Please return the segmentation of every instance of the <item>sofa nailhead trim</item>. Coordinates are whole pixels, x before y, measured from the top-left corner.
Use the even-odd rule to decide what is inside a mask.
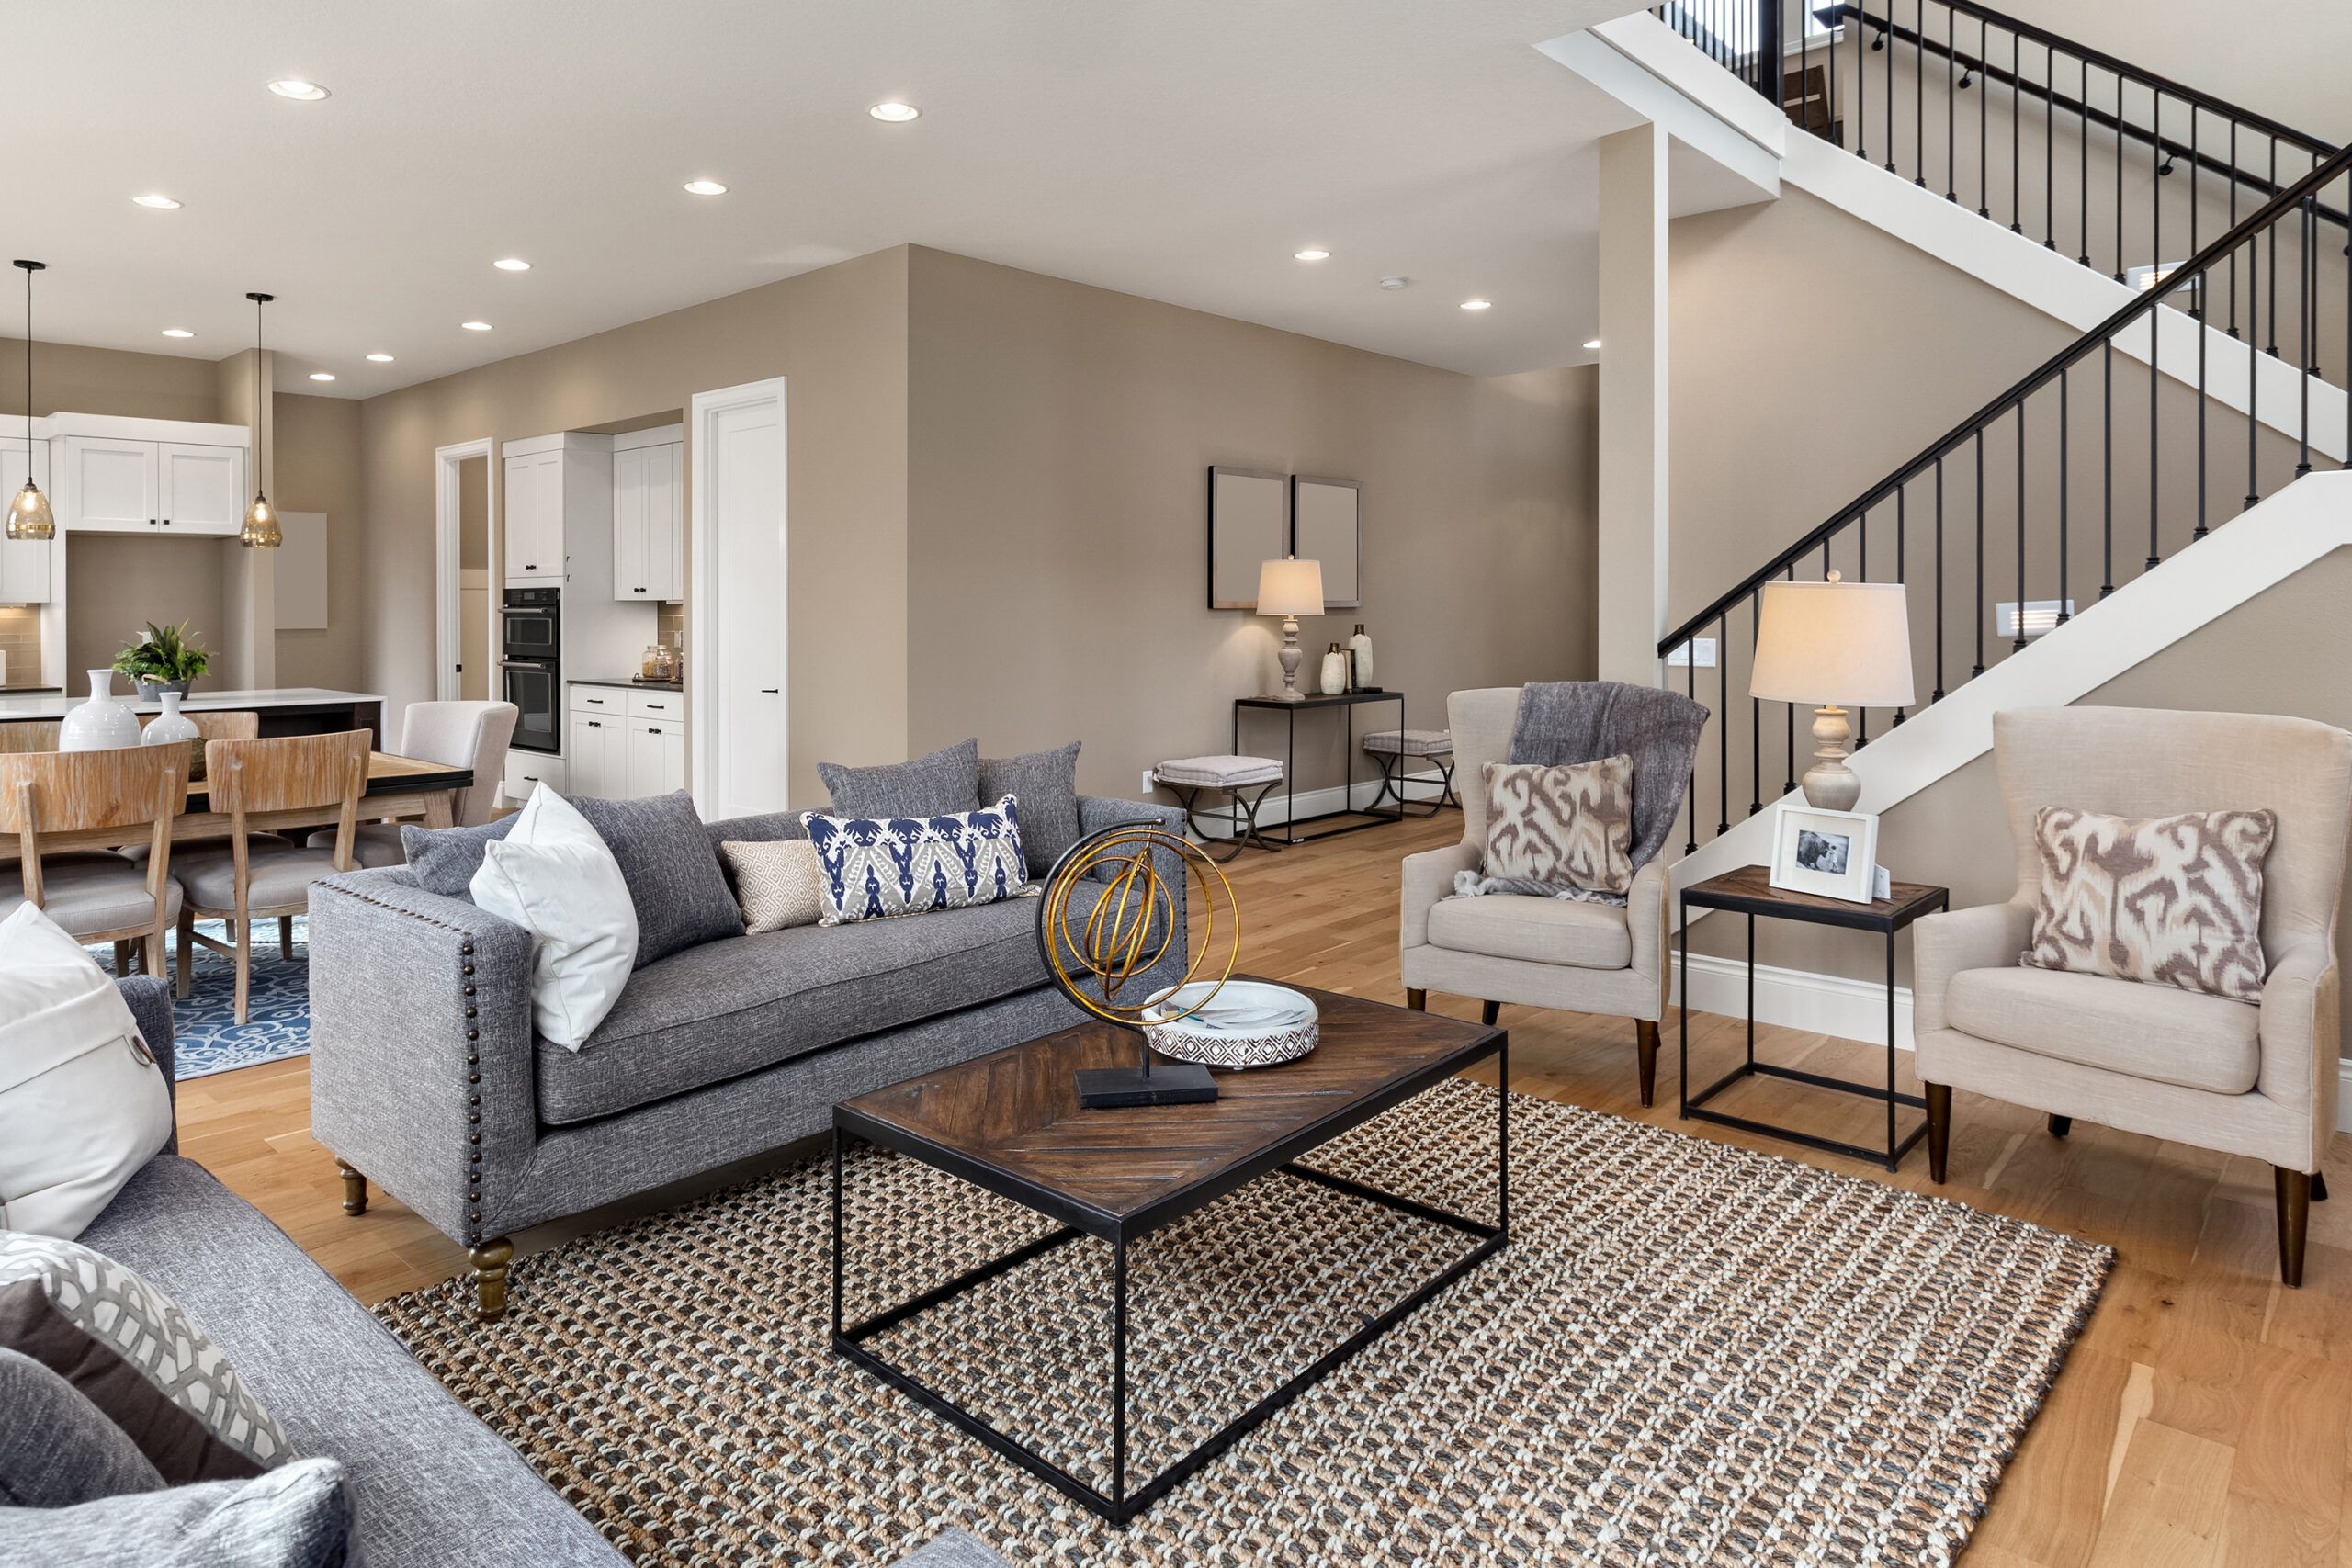
[[[481,1103],[481,1097],[478,1093],[469,1096],[469,1104],[472,1106],[479,1106]],[[478,1075],[474,1076],[478,1078]]]
[[[481,1075],[477,1072],[468,1074],[468,1081],[469,1085],[478,1085],[481,1081]]]
[[[469,1019],[476,1018],[478,1010],[475,1006],[469,1005],[465,1009],[465,1016]]]
[[[476,986],[468,983],[463,988],[463,994],[469,997],[473,997],[476,993]]]

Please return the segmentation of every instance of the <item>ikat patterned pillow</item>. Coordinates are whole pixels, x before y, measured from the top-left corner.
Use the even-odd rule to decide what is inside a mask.
[[[2036,814],[2034,841],[2041,873],[2031,945],[2021,956],[2022,965],[2123,978],[2259,1003],[2267,972],[2260,934],[2264,866],[2278,830],[2275,814],[2267,810],[2188,813],[2154,818],[2131,818],[2047,806]]]
[[[821,925],[829,926],[968,907],[1030,894],[1016,797],[1008,794],[983,809],[921,818],[859,818],[805,812],[802,820],[816,852],[820,875]]]
[[[1483,871],[1495,891],[1548,892],[1566,889],[1622,897],[1632,886],[1632,759],[1623,753],[1590,762],[1553,766],[1487,761],[1481,766],[1487,810]]]

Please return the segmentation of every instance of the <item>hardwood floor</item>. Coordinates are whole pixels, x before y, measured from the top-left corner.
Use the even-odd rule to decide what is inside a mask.
[[[1965,1558],[1972,1568],[2235,1564],[2352,1566],[2346,1507],[2352,1438],[2352,1149],[2339,1135],[2330,1163],[2342,1199],[2312,1206],[2305,1288],[2278,1285],[2270,1172],[2264,1167],[2076,1122],[2070,1138],[2052,1137],[2041,1114],[1958,1095],[1948,1185],[1929,1184],[1922,1148],[1896,1172],[1676,1119],[1675,1030],[1666,1028],[1656,1110],[1637,1107],[1633,1027],[1628,1021],[1509,1008],[1500,1020],[1511,1032],[1513,1088],[1774,1152],[1876,1181],[1944,1195],[2114,1245],[2120,1256],[2103,1299],[2003,1483]],[[370,1302],[462,1272],[466,1254],[378,1190],[365,1217],[346,1218],[334,1161],[309,1136],[308,1066],[300,1059],[194,1080],[180,1087],[182,1148],[264,1210],[356,1294]],[[1441,817],[1271,854],[1247,852],[1226,868],[1241,900],[1245,968],[1338,991],[1399,1001],[1396,915],[1400,856],[1459,837],[1459,816]],[[1865,1103],[1762,1079],[1726,1096],[1724,1106],[1867,1142],[1873,1110]],[[1772,1059],[1849,1075],[1866,1075],[1878,1053],[1852,1043],[1774,1029],[1758,1043]],[[1693,1017],[1693,1077],[1703,1082],[1730,1064],[1740,1039],[1736,1020]],[[673,1200],[676,1190],[519,1236],[524,1253]],[[1431,1009],[1475,1020],[1476,999],[1432,995]],[[709,1187],[774,1160],[736,1167],[694,1184]]]

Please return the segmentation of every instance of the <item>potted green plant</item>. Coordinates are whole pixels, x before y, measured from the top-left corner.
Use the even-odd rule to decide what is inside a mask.
[[[175,626],[160,626],[148,622],[143,637],[119,652],[113,668],[135,681],[141,700],[155,701],[166,691],[187,694],[194,680],[206,673],[209,656],[188,640],[186,622]]]

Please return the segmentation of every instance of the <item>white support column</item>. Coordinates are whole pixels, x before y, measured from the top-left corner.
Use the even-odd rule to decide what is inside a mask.
[[[1598,513],[1599,539],[1598,673],[1601,679],[1656,685],[1662,671],[1655,645],[1666,629],[1668,552],[1668,276],[1667,133],[1652,123],[1602,137],[1600,145],[1599,318],[1600,328]]]

